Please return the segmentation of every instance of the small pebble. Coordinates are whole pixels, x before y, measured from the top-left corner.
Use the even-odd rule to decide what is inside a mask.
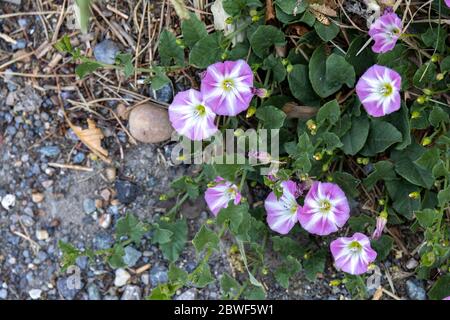
[[[131,276],[130,275],[125,269],[121,268],[120,268],[115,271],[115,275],[114,284],[116,287],[121,287],[125,285],[127,283]]]
[[[11,194],[8,194],[2,198],[1,203],[2,207],[7,210],[9,211],[10,210],[15,206],[16,198],[15,196]]]
[[[30,294],[31,299],[36,300],[40,298],[41,298],[42,290],[38,289],[33,289],[29,291],[29,296]]]
[[[93,52],[96,60],[103,63],[108,64],[113,64],[115,63],[115,59],[120,50],[119,46],[113,41],[108,39],[106,39],[99,43],[95,46]]]
[[[49,237],[49,235],[47,231],[42,229],[41,230],[37,230],[36,233],[36,237],[38,240],[43,241],[47,240]]]

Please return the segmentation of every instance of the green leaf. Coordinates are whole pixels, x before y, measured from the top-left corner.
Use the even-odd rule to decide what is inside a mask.
[[[169,242],[170,241],[173,234],[173,232],[169,230],[158,228],[160,227],[158,227],[154,229],[153,237],[152,238],[152,242],[155,243],[164,244]]]
[[[116,238],[126,237],[133,241],[134,243],[139,244],[143,236],[148,230],[147,226],[142,222],[139,221],[136,217],[131,214],[127,213],[125,217],[119,219],[116,224]]]
[[[312,87],[308,77],[308,66],[302,65],[293,65],[293,69],[288,75],[289,87],[294,97],[300,101],[300,102],[309,106],[318,106],[320,102],[320,98],[317,96]]]
[[[152,300],[171,300],[173,296],[180,287],[178,285],[174,285],[165,283],[166,284],[159,284],[156,288],[152,290],[151,294],[147,297],[147,299]]]
[[[199,186],[198,184],[194,182],[192,178],[187,176],[183,176],[171,182],[171,187],[178,191],[182,192],[186,191],[190,199],[192,200],[196,199],[199,195],[200,193]]]
[[[433,169],[440,159],[440,153],[438,148],[433,147],[433,148],[427,150],[416,160],[414,160],[414,164],[415,164],[423,168],[429,169]]]
[[[190,18],[182,20],[181,24],[181,28],[184,42],[189,48],[192,48],[199,40],[208,35],[206,28],[203,22],[198,19],[195,13],[190,13]]]
[[[223,7],[226,12],[232,16],[235,16],[240,14],[242,10],[243,10],[247,7],[258,7],[262,6],[260,0],[223,0],[222,3]]]
[[[271,238],[273,245],[273,249],[274,251],[279,253],[280,255],[284,257],[291,256],[301,258],[305,254],[305,250],[299,243],[299,242],[292,239],[286,236],[281,237],[279,236],[274,236]]]
[[[421,88],[426,88],[432,85],[436,80],[437,68],[435,64],[431,62],[429,62],[420,66],[420,67],[415,73],[413,78],[413,82],[414,86]]]
[[[161,33],[159,41],[159,54],[162,66],[169,66],[173,64],[182,66],[184,63],[184,49],[177,44],[175,35],[166,29],[164,29]]]
[[[71,44],[70,39],[68,35],[65,35],[60,39],[58,41],[54,46],[60,53],[71,53],[73,52],[73,48]]]
[[[245,214],[248,213],[248,204],[233,205],[230,201],[228,207],[220,210],[217,216],[217,222],[220,226],[228,220],[230,224],[230,230],[234,233],[238,233],[240,226],[243,220]]]
[[[242,286],[233,278],[227,273],[224,273],[221,277],[220,281],[220,285],[221,289],[222,299],[235,299],[235,297],[237,297],[241,290]]]
[[[428,293],[429,298],[433,299],[434,300],[441,300],[449,296],[450,296],[450,274],[446,274],[442,276],[434,283],[434,284]]]
[[[250,39],[250,44],[255,54],[261,58],[268,56],[270,52],[270,48],[273,46],[281,46],[285,45],[285,36],[283,32],[279,29],[273,26],[269,25],[260,25],[253,34]]]
[[[450,72],[450,55],[449,55],[442,60],[440,64],[440,69],[442,73],[446,72]]]
[[[124,248],[122,244],[118,243],[116,243],[113,248],[111,255],[109,256],[107,260],[112,269],[120,268],[126,266],[125,262],[123,261],[123,257],[125,254]]]
[[[279,57],[275,57],[275,56],[271,54],[265,60],[264,58],[263,66],[264,70],[271,70],[272,72],[273,77],[274,81],[278,82],[278,83],[283,81],[285,79],[286,75],[286,69],[282,62],[281,58]]]
[[[355,72],[353,68],[345,59],[345,58],[336,54],[332,54],[328,57],[327,57],[324,44],[315,50],[309,62],[309,77],[313,88],[320,97],[325,98],[336,92],[345,84],[349,87],[353,87],[355,80]]]
[[[449,122],[449,114],[442,109],[441,107],[435,106],[434,106],[429,116],[429,121],[434,127],[438,127],[442,122]]]
[[[215,32],[204,37],[197,42],[193,47],[190,53],[189,58],[189,63],[194,66],[201,69],[205,68],[214,63],[220,61],[224,50],[221,46],[221,33]]]
[[[409,113],[408,109],[403,102],[400,110],[389,115],[385,119],[393,125],[401,132],[403,140],[397,144],[396,143],[395,150],[402,150],[411,144],[411,130]]]
[[[434,27],[434,26],[429,28],[426,32],[421,35],[421,38],[425,45],[430,48],[437,48],[437,51],[441,52],[445,52],[446,48],[447,31],[445,31],[445,29],[441,27]]]
[[[443,208],[447,206],[450,201],[450,186],[448,186],[448,187],[442,190],[440,190],[437,197],[438,197],[438,203],[441,208]]]
[[[300,2],[297,0],[276,0],[276,5],[285,13],[289,15],[293,15],[294,14],[294,10],[296,9],[296,13],[299,14],[305,11],[307,7],[308,6],[306,1],[302,1]]]
[[[280,267],[276,269],[274,274],[277,281],[280,285],[286,289],[289,287],[289,279],[301,270],[301,265],[299,261],[295,258],[291,256],[287,256],[286,259]]]
[[[259,108],[258,108],[256,112],[256,117],[264,123],[264,127],[267,129],[278,129],[282,127],[283,126],[286,115],[283,111],[273,106],[264,106]]]
[[[415,215],[419,223],[423,228],[427,228],[432,226],[437,219],[441,217],[441,216],[440,212],[434,209],[430,209],[428,208],[420,211],[415,211]]]
[[[392,205],[396,212],[402,215],[406,218],[410,220],[413,216],[413,212],[420,209],[420,199],[413,199],[409,197],[409,193],[417,191],[417,187],[403,180],[393,180],[391,181],[386,181],[385,184],[387,188],[389,196],[393,201]]]
[[[324,150],[329,151],[333,151],[338,148],[342,147],[343,145],[338,136],[335,134],[331,132],[325,132],[320,135],[320,138],[323,142],[324,146]]]
[[[173,234],[169,242],[163,243],[158,244],[165,258],[172,262],[176,261],[184,248],[187,240],[187,224],[185,219],[180,219],[179,221],[173,222],[160,221],[159,223],[162,229],[170,230]]]
[[[372,240],[371,244],[373,248],[377,253],[377,261],[382,261],[387,258],[387,257],[392,249],[393,243],[394,241],[392,237],[386,235],[382,235],[378,240]]]
[[[322,125],[327,120],[329,124],[333,125],[339,120],[340,116],[341,113],[339,104],[338,104],[337,100],[333,100],[329,102],[328,102],[322,106],[319,110],[317,114],[316,119],[319,125]]]
[[[264,300],[266,297],[266,293],[262,287],[250,285],[249,287],[248,285],[244,292],[244,297],[249,300]]]
[[[218,251],[219,238],[216,233],[207,228],[204,224],[199,231],[197,233],[192,241],[195,248],[198,253],[202,251],[206,248],[211,248]]]
[[[311,281],[313,281],[316,279],[317,273],[321,273],[324,271],[326,258],[326,253],[324,250],[320,249],[316,251],[311,253],[310,257],[308,259],[304,260],[303,265],[305,272],[306,278]]]
[[[354,67],[356,75],[359,76],[365,72],[368,68],[375,64],[376,60],[376,55],[368,45],[359,55],[356,55],[367,41],[365,37],[361,36],[354,39],[351,43],[347,51],[346,57],[345,57],[348,62]]]
[[[314,28],[316,32],[323,41],[327,42],[334,39],[339,33],[340,29],[335,23],[331,23],[328,26],[321,23],[316,22],[314,25]]]
[[[83,252],[72,245],[61,240],[58,241],[58,246],[62,253],[62,272],[65,272],[69,266],[74,265],[76,264],[76,260],[79,256],[83,256],[84,254]]]
[[[87,34],[89,26],[90,10],[90,6],[91,0],[76,0],[75,2],[77,14],[75,15],[77,19],[78,24],[83,34]]]
[[[75,71],[75,72],[80,79],[84,78],[87,75],[94,72],[95,71],[100,68],[104,66],[103,65],[97,62],[93,61],[87,61],[89,62],[84,62],[76,66]]]
[[[416,185],[429,189],[433,186],[434,178],[431,171],[423,168],[415,163],[416,160],[424,154],[425,150],[424,148],[417,144],[412,144],[404,150],[400,151],[394,150],[391,154],[391,158],[395,163],[395,171],[401,176],[409,182]]]
[[[381,180],[387,181],[389,180],[393,180],[397,177],[394,171],[394,164],[391,162],[386,160],[382,160],[374,164],[374,168],[373,172],[371,172],[363,182],[364,186],[369,190],[371,190],[376,183]]]
[[[121,53],[117,55],[116,58],[119,62],[124,68],[125,69],[123,69],[125,77],[127,78],[134,74],[134,66],[132,62],[133,57],[131,54],[127,53]]]
[[[367,140],[369,133],[370,124],[365,112],[358,117],[352,117],[350,130],[345,133],[341,140],[343,144],[342,150],[343,150],[345,154],[351,155],[355,155],[363,148],[365,143]]]
[[[187,282],[188,278],[188,273],[184,270],[180,268],[178,268],[175,264],[171,263],[169,267],[168,274],[168,278],[170,283],[174,284],[176,283],[180,284],[180,286],[185,284]]]
[[[371,226],[375,225],[375,221],[374,218],[364,214],[360,214],[362,215],[355,216],[351,216],[348,221],[348,223],[350,227],[353,232],[360,232],[364,233],[367,229],[370,225]]]
[[[163,68],[159,67],[154,67],[154,74],[151,78],[151,88],[156,91],[157,90],[161,89],[163,87],[171,81],[167,76],[164,71]]]
[[[215,281],[215,278],[212,276],[210,268],[207,262],[203,262],[198,265],[198,267],[191,273],[190,278],[191,282],[196,286],[202,288],[211,283]]]
[[[370,129],[368,138],[365,147],[361,150],[361,154],[365,156],[372,156],[376,154],[384,151],[392,145],[397,142],[402,142],[402,134],[391,124],[387,122],[380,120],[372,120],[370,124]]]
[[[357,197],[359,194],[357,187],[360,183],[361,181],[350,174],[345,172],[336,171],[332,174],[333,180],[333,181],[339,185],[341,187],[348,197]]]

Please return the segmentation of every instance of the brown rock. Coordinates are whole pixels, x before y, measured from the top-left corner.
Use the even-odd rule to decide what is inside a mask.
[[[146,103],[134,108],[129,115],[129,126],[131,135],[137,140],[144,143],[158,143],[170,139],[173,129],[170,123],[167,110],[160,107],[156,104],[150,103]]]
[[[32,201],[35,203],[39,203],[43,201],[44,199],[44,194],[40,193],[32,193]]]

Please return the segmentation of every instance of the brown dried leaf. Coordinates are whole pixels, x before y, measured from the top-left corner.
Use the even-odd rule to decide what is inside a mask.
[[[298,118],[304,120],[305,120],[309,119],[313,117],[317,114],[318,108],[307,106],[301,106],[296,104],[292,102],[288,102],[283,106],[282,110],[286,113],[288,119],[289,118]]]
[[[104,137],[102,131],[96,126],[95,122],[91,119],[87,119],[88,127],[87,129],[83,129],[80,127],[73,125],[66,115],[66,120],[71,128],[78,137],[92,152],[103,160],[107,163],[111,163],[111,161],[108,157],[108,151],[101,146],[101,141]]]
[[[337,17],[337,13],[336,10],[333,9],[326,5],[322,4],[313,3],[309,5],[309,9],[311,9],[311,10],[322,14],[328,16],[333,17]]]
[[[380,286],[375,292],[372,298],[372,300],[380,300],[383,294],[383,288]]]
[[[330,25],[330,19],[329,21],[328,17],[321,13],[313,10],[311,10],[311,12],[321,24],[326,25]]]

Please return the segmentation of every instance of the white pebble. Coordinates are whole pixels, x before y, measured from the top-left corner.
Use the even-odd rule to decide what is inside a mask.
[[[121,287],[125,285],[127,283],[131,276],[130,275],[125,269],[121,268],[120,268],[116,270],[115,275],[114,285],[117,287]]]
[[[36,233],[36,238],[39,240],[47,240],[49,237],[49,235],[47,231],[45,230],[37,230]]]
[[[30,297],[34,300],[36,300],[40,298],[42,293],[42,290],[38,289],[33,289],[29,291],[29,293]]]
[[[4,209],[9,210],[13,208],[15,206],[16,198],[15,196],[11,194],[7,194],[1,201],[1,204]]]

